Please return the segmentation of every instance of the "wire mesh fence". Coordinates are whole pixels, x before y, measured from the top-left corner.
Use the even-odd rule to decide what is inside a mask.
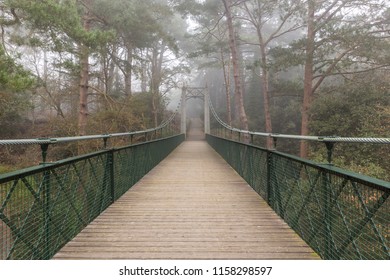
[[[50,259],[56,252],[76,235],[105,209],[136,183],[143,176],[156,165],[184,140],[184,135],[179,135],[162,139],[115,149],[110,149],[18,171],[0,176],[0,259]]]
[[[340,169],[327,164],[320,164],[275,151],[271,151],[254,146],[213,136],[207,134],[207,141],[269,204],[281,218],[282,218],[324,259],[390,259],[390,202],[388,198],[390,194],[390,183]]]

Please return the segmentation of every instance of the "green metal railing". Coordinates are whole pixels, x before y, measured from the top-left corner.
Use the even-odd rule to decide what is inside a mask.
[[[213,136],[207,134],[206,140],[268,203],[275,211],[293,229],[324,259],[390,259],[390,199],[390,183],[347,171],[328,164],[320,164],[283,153],[268,150],[255,146]]]
[[[50,259],[56,252],[76,235],[105,209],[135,184],[141,178],[154,167],[185,139],[183,134],[175,136],[120,148],[109,149],[52,163],[49,163],[0,176],[0,259]]]

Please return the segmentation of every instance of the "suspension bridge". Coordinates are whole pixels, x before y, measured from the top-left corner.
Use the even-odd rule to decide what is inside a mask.
[[[262,148],[241,139],[250,139],[254,136],[289,139],[320,142],[326,145],[330,163],[334,143],[342,142],[390,144],[390,138],[351,138],[281,135],[244,131],[229,126],[219,118],[208,95],[207,88],[184,88],[182,100],[174,114],[157,128],[144,131],[103,135],[46,139],[1,140],[0,145],[41,145],[43,164],[23,170],[0,175],[0,259],[304,259],[390,259],[389,245],[390,241],[390,183],[337,168],[330,164],[318,163],[276,151]],[[87,140],[102,139],[101,151],[53,162],[46,162],[46,155],[53,144]],[[204,120],[193,119],[187,132],[186,101],[192,97],[204,100]],[[130,142],[128,146],[110,148],[107,143],[114,137],[126,138]],[[175,115],[180,111],[180,132],[175,129]],[[133,138],[142,134],[145,142],[132,144]],[[210,126],[211,114],[220,128]],[[235,140],[227,138],[237,133]]]

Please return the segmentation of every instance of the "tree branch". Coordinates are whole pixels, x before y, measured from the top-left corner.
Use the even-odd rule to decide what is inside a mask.
[[[376,67],[374,67],[367,69],[358,70],[356,71],[344,72],[330,73],[326,75],[327,77],[332,76],[342,75],[343,76],[347,75],[360,74],[369,72],[380,69],[388,67],[390,67],[390,64],[386,64],[384,65],[380,65]],[[315,79],[323,76],[325,75],[318,75],[314,77],[312,78]]]
[[[352,52],[353,48],[350,48],[346,50],[339,55],[328,68],[323,75],[319,76],[319,79],[312,89],[312,93],[314,93],[318,88],[327,76],[329,76],[337,65],[345,55],[347,55],[351,50]],[[313,79],[314,81],[314,76]]]
[[[335,14],[339,11],[346,5],[348,1],[346,0],[343,3],[329,15],[326,18],[322,23],[316,27],[314,31],[315,33],[317,32],[331,20]],[[316,21],[319,22],[323,19],[325,18],[325,17],[331,10],[339,1],[337,0],[335,0],[328,8]]]
[[[202,37],[202,41],[203,40],[210,34],[212,34],[212,33],[217,27],[220,23],[223,18],[224,18],[225,14],[225,12],[217,21],[216,23],[211,29],[207,27],[203,27],[206,28],[208,32]]]

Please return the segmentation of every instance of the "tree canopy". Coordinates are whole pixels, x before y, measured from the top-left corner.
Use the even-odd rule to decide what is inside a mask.
[[[384,0],[334,0],[330,1],[310,0],[169,0],[119,0],[115,1],[101,0],[2,0],[0,4],[1,45],[0,50],[0,133],[3,138],[27,135],[31,137],[72,135],[94,133],[107,133],[155,126],[162,122],[167,112],[167,104],[172,91],[190,82],[195,86],[208,85],[212,100],[216,102],[216,108],[226,122],[235,126],[256,131],[310,135],[370,136],[389,137],[389,122],[390,20],[390,3]],[[368,151],[345,153],[340,148],[339,152],[344,164],[360,170],[358,166],[366,164],[378,171],[382,165]],[[318,159],[322,151],[316,145],[281,143],[281,148],[304,157]],[[272,142],[261,143],[271,148]]]

